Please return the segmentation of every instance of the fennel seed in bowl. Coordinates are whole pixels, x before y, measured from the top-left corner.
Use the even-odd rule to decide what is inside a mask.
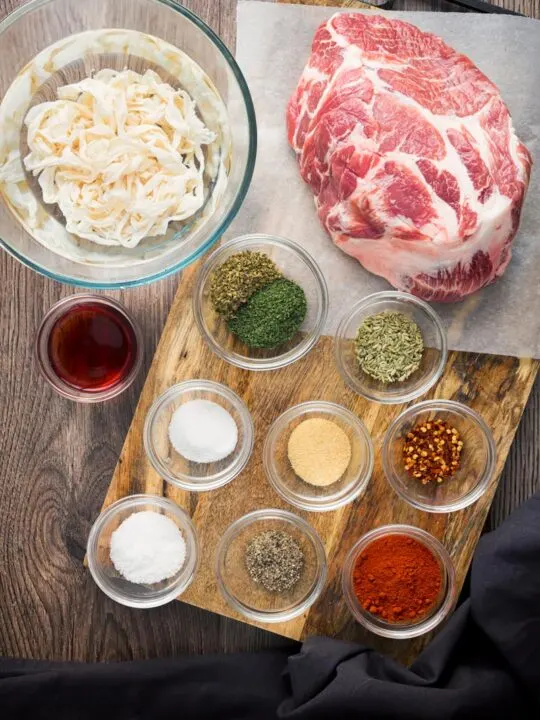
[[[401,312],[387,310],[368,317],[363,321],[359,328],[354,342],[356,359],[362,371],[372,378],[386,384],[405,381],[420,367],[424,350],[423,338],[420,329],[414,320]]]

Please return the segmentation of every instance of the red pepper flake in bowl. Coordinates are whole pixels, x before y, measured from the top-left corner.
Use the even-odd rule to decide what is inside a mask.
[[[353,590],[359,602],[364,609],[390,623],[417,622],[426,616],[439,601],[443,580],[441,565],[429,548],[419,541],[404,534],[395,534],[373,540],[358,557],[353,569]]]
[[[403,459],[405,468],[410,475],[425,485],[433,482],[442,483],[444,479],[452,477],[460,467],[461,455],[464,445],[458,430],[442,419],[436,419],[428,421],[421,422],[414,426],[407,434],[403,444]]]

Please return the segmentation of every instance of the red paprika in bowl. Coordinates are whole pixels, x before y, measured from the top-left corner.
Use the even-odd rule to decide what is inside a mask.
[[[356,619],[369,630],[385,637],[410,638],[432,630],[444,620],[454,607],[456,598],[455,574],[450,555],[438,540],[423,530],[405,525],[387,525],[372,531],[361,538],[349,552],[344,565],[342,580],[344,595],[350,610]]]

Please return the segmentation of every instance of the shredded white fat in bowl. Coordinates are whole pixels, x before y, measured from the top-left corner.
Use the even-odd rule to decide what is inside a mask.
[[[139,264],[167,254],[184,241],[186,228],[174,223],[188,223],[188,233],[201,229],[217,207],[226,189],[232,146],[227,110],[211,79],[195,61],[170,43],[138,31],[120,29],[90,31],[67,37],[43,50],[23,68],[8,89],[0,106],[0,190],[8,207],[31,236],[51,251],[75,261],[94,266],[119,266]],[[100,70],[82,81],[58,88],[58,100],[32,105],[37,90],[60,70],[84,59],[111,54],[137,58],[138,67],[162,68],[177,90],[151,69],[141,74],[130,70]],[[30,188],[21,156],[21,136],[25,124],[27,128],[26,170],[38,176],[39,187]],[[34,196],[41,191],[44,203],[55,203],[66,220],[62,222]]]
[[[171,221],[185,220],[195,214],[204,203],[204,175],[205,159],[203,148],[214,140],[216,135],[197,117],[195,103],[184,90],[176,90],[149,69],[142,75],[130,70],[119,71],[103,69],[90,78],[58,88],[58,100],[39,104],[31,108],[25,119],[29,153],[24,159],[25,168],[38,176],[45,203],[58,205],[66,221],[66,230],[81,237],[101,244],[134,247],[145,237],[163,235]]]

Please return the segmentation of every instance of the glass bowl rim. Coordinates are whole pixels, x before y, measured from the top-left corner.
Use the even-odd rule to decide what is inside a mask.
[[[436,384],[443,374],[447,360],[448,352],[447,336],[439,316],[427,302],[409,293],[398,291],[381,291],[367,296],[354,303],[343,315],[338,324],[334,339],[334,359],[340,375],[343,381],[351,390],[370,401],[382,404],[401,404],[415,399],[426,393],[432,386]],[[439,360],[433,372],[429,375],[421,386],[415,390],[395,394],[390,397],[383,392],[382,394],[372,393],[360,387],[355,380],[346,369],[342,358],[341,345],[342,341],[351,339],[345,337],[345,330],[352,318],[360,309],[372,307],[377,303],[385,300],[391,300],[403,305],[411,304],[424,311],[431,321],[441,344]]]
[[[172,485],[191,492],[201,492],[210,491],[225,486],[240,474],[246,467],[252,454],[255,438],[255,430],[252,416],[245,402],[234,391],[224,384],[209,380],[193,379],[174,384],[168,388],[155,399],[147,412],[143,429],[143,442],[147,458],[155,471],[165,480]],[[162,462],[154,449],[151,437],[151,433],[154,422],[160,410],[172,400],[187,392],[197,390],[211,392],[223,398],[236,409],[241,419],[243,432],[243,442],[237,458],[221,471],[210,476],[205,481],[194,479],[193,475],[183,474],[181,479],[173,476]]]
[[[389,524],[375,528],[360,537],[348,552],[343,565],[341,581],[343,595],[349,610],[355,619],[368,630],[382,637],[398,639],[408,639],[422,635],[433,630],[449,616],[457,601],[456,578],[454,564],[446,547],[435,537],[430,533],[420,528],[405,524]],[[417,540],[427,547],[439,560],[446,574],[446,593],[437,611],[423,620],[413,625],[399,625],[388,623],[383,620],[372,621],[371,614],[363,609],[353,593],[351,580],[353,565],[360,552],[370,544],[373,540],[394,534],[407,535]]]
[[[200,561],[200,549],[196,529],[192,520],[186,511],[171,500],[162,496],[141,493],[120,498],[101,511],[91,527],[86,546],[88,567],[95,583],[109,598],[125,606],[142,609],[149,609],[164,605],[181,595],[188,587],[195,577]],[[182,529],[187,551],[189,555],[186,566],[177,579],[169,588],[163,590],[153,598],[140,599],[135,597],[128,597],[114,590],[104,578],[96,560],[96,546],[100,536],[107,522],[121,511],[136,508],[143,505],[150,505],[168,511],[181,521],[188,529],[188,534]]]
[[[257,151],[257,125],[254,105],[247,82],[232,53],[218,35],[196,14],[173,0],[145,0],[164,5],[182,15],[196,26],[216,47],[226,61],[238,84],[246,110],[248,131],[248,140],[247,161],[244,173],[232,205],[217,227],[204,242],[187,257],[160,271],[144,277],[107,283],[77,279],[47,270],[11,246],[4,238],[0,236],[0,247],[22,264],[43,276],[75,287],[106,290],[121,289],[147,285],[175,274],[192,264],[211,248],[223,234],[236,216],[244,201],[253,176]],[[55,2],[55,0],[30,0],[12,11],[0,22],[0,36],[25,15],[47,5]]]
[[[295,362],[308,354],[321,337],[328,313],[329,301],[328,287],[324,275],[315,259],[298,242],[277,235],[261,233],[248,233],[229,240],[213,250],[205,260],[197,275],[192,297],[193,311],[199,332],[209,347],[218,357],[239,368],[254,371],[263,371],[280,369]],[[232,353],[222,347],[207,330],[202,314],[203,294],[206,283],[222,255],[232,248],[242,249],[264,244],[285,248],[302,261],[314,277],[320,299],[320,306],[313,330],[296,346],[287,352],[271,358],[249,358]]]
[[[263,508],[248,513],[233,521],[226,529],[219,541],[216,549],[214,569],[218,587],[223,597],[230,607],[242,615],[252,620],[268,624],[288,621],[300,615],[313,605],[320,595],[326,582],[328,573],[326,553],[323,542],[315,529],[305,520],[299,516],[289,511],[275,508]],[[304,533],[310,540],[315,550],[318,571],[310,591],[303,600],[295,605],[284,610],[271,611],[255,610],[238,599],[228,588],[221,571],[221,565],[225,554],[231,543],[243,529],[260,521],[273,519],[288,522]]]
[[[494,475],[497,455],[496,447],[492,432],[483,417],[473,409],[462,403],[451,400],[434,399],[422,401],[407,408],[400,413],[389,426],[385,434],[381,451],[382,464],[385,477],[398,496],[417,509],[432,513],[448,513],[461,510],[476,502],[486,491]],[[486,443],[487,458],[485,466],[477,482],[471,490],[455,501],[433,506],[416,499],[409,493],[405,491],[397,481],[392,469],[389,457],[391,443],[395,434],[404,423],[423,412],[436,410],[453,412],[464,416],[478,428]]]
[[[371,436],[362,419],[347,408],[336,403],[325,401],[314,400],[297,404],[288,408],[275,419],[268,431],[264,444],[262,456],[265,473],[273,488],[281,497],[292,505],[309,512],[323,512],[335,510],[350,503],[366,491],[368,484],[373,472],[374,462],[374,448]],[[332,501],[324,500],[317,502],[299,499],[285,487],[280,478],[278,473],[274,471],[272,458],[275,443],[279,435],[291,421],[305,412],[320,412],[339,417],[346,422],[361,439],[367,452],[366,465],[364,471],[358,475],[348,492],[338,499]]]
[[[107,296],[93,293],[81,293],[67,296],[54,303],[44,315],[37,330],[33,345],[34,349],[34,356],[42,377],[46,380],[53,390],[63,397],[76,402],[90,404],[108,401],[118,396],[130,387],[139,373],[142,366],[144,355],[144,340],[140,326],[125,306],[121,303]],[[52,371],[49,359],[41,350],[41,342],[46,325],[56,316],[61,317],[61,311],[66,310],[79,303],[92,303],[92,302],[113,308],[126,318],[135,335],[136,352],[132,368],[123,380],[113,386],[97,392],[90,392],[74,388],[64,382]]]

